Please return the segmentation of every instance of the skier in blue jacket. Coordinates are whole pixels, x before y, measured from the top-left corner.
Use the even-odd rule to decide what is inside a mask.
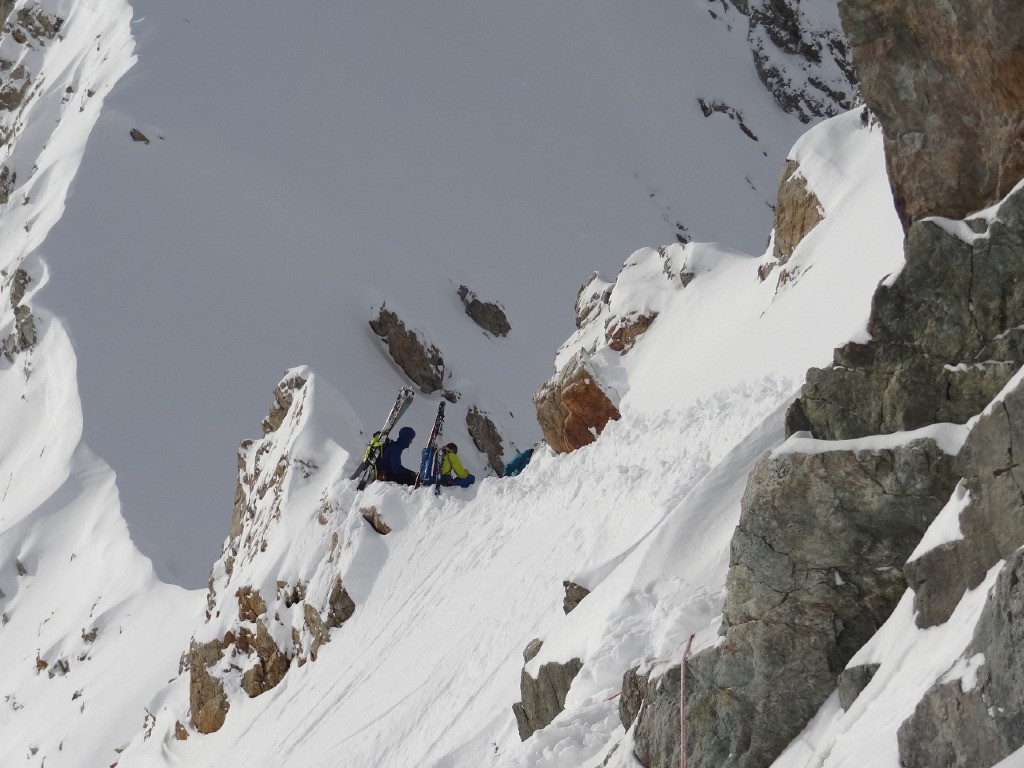
[[[402,463],[402,453],[411,445],[416,433],[411,427],[406,426],[400,429],[396,440],[387,442],[383,448],[378,464],[378,471],[379,479],[406,485],[414,485],[417,477],[417,473],[404,467]]]

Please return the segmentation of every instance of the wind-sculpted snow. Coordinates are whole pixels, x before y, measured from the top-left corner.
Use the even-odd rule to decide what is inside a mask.
[[[30,83],[21,99],[0,114],[0,164],[6,171],[5,203],[0,210],[0,340],[8,339],[30,317],[33,334],[5,347],[0,364],[0,654],[0,765],[64,766],[107,765],[117,761],[116,750],[146,723],[145,706],[159,685],[175,672],[183,645],[199,615],[198,596],[158,582],[149,561],[134,548],[124,522],[112,471],[81,442],[83,420],[76,379],[77,360],[64,324],[39,303],[50,272],[37,251],[53,224],[57,221],[103,99],[133,60],[127,3],[17,3],[0,44],[0,64]]]

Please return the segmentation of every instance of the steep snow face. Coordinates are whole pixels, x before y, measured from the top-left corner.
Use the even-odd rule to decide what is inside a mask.
[[[622,413],[592,445],[560,457],[542,451],[521,476],[508,479],[485,478],[478,487],[434,494],[377,483],[360,495],[346,478],[359,458],[346,443],[354,430],[351,405],[309,370],[300,371],[307,395],[294,399],[277,435],[247,446],[243,472],[251,475],[250,452],[266,456],[266,468],[280,467],[279,494],[267,489],[235,539],[249,548],[228,547],[214,571],[215,603],[196,639],[219,642],[256,623],[239,615],[236,591],[250,585],[261,591],[278,645],[293,656],[281,684],[251,699],[235,683],[253,661],[229,648],[210,671],[221,679],[230,705],[223,727],[213,734],[175,738],[176,722],[188,722],[189,674],[184,672],[161,693],[153,729],[137,735],[121,756],[120,766],[267,764],[283,765],[571,768],[600,765],[618,743],[609,766],[633,766],[629,738],[619,722],[617,695],[627,668],[655,669],[678,659],[691,633],[698,648],[716,641],[731,536],[749,469],[761,454],[782,442],[782,415],[809,365],[826,363],[833,347],[864,329],[872,287],[900,264],[902,234],[892,208],[874,198],[885,182],[880,137],[853,113],[828,122],[808,134],[793,151],[826,209],[825,219],[793,254],[802,271],[781,285],[757,280],[761,259],[707,244],[635,254],[614,285],[607,313],[625,308],[658,309],[658,318],[627,354],[618,357],[585,327],[568,345],[593,348],[617,377]],[[561,716],[521,744],[510,707],[518,698],[523,649],[533,637],[544,640],[540,652],[525,668],[532,675],[546,661],[582,661]],[[341,579],[356,609],[305,664],[306,628],[279,585],[304,582],[306,599],[319,612],[330,586]],[[561,611],[563,579],[592,590],[569,616]],[[875,238],[856,260],[842,238],[859,224]],[[373,506],[393,531],[384,537],[371,530],[359,510]],[[666,283],[662,260],[695,275],[685,287]]]
[[[134,548],[124,522],[112,471],[81,442],[83,417],[76,382],[76,358],[63,323],[38,304],[38,290],[48,282],[49,272],[36,250],[60,215],[68,189],[106,94],[133,61],[133,43],[129,31],[130,10],[126,3],[15,3],[0,45],[4,110],[0,112],[0,177],[5,201],[0,210],[0,396],[0,638],[0,765],[50,766],[106,765],[117,760],[115,750],[143,725],[144,706],[158,685],[175,673],[183,644],[200,615],[197,597],[157,581],[149,561]]]
[[[881,155],[881,130],[863,124],[859,112],[850,112],[811,128],[789,153],[822,206],[823,220],[802,240],[784,268],[775,268],[760,280],[759,269],[773,266],[771,248],[758,259],[717,244],[693,243],[638,251],[626,262],[614,286],[597,276],[581,293],[597,297],[583,327],[560,348],[555,362],[560,369],[576,354],[588,356],[602,379],[621,401],[621,407],[656,411],[710,396],[738,382],[760,379],[766,371],[784,372],[801,380],[808,366],[828,364],[833,347],[850,338],[864,339],[868,300],[879,279],[900,269],[902,232],[892,213],[892,205],[884,170],[875,162]],[[639,315],[655,318],[633,349],[621,354],[609,347],[608,329]],[[837,282],[849,287],[847,292],[835,290]]]
[[[397,0],[360,5],[308,0],[285,11],[263,0],[241,14],[231,3],[137,1],[138,63],[115,93],[97,127],[66,213],[44,248],[56,271],[49,299],[67,318],[80,354],[86,437],[117,471],[132,534],[166,576],[198,586],[216,557],[231,499],[235,449],[282,369],[308,363],[342,390],[368,429],[382,418],[403,378],[367,325],[383,304],[438,347],[445,361],[445,386],[461,394],[449,411],[449,431],[478,475],[484,467],[462,423],[472,405],[492,416],[510,449],[527,447],[539,437],[529,397],[550,370],[550,352],[571,332],[571,295],[595,268],[611,274],[636,247],[690,237],[756,253],[763,247],[782,159],[804,126],[763,88],[750,55],[746,19],[732,7],[693,0],[626,7],[614,2],[483,4],[463,1],[440,6]],[[467,318],[456,292],[461,284],[505,306],[512,329],[507,338],[491,337]],[[408,422],[425,431],[438,402],[437,395],[418,398]],[[150,143],[130,140],[136,127]]]

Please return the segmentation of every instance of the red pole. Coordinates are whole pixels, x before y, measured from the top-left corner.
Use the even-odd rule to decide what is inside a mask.
[[[685,719],[685,673],[686,663],[690,655],[695,634],[691,634],[687,642],[680,667],[680,698],[679,702],[680,708],[680,768],[686,768],[687,737]]]

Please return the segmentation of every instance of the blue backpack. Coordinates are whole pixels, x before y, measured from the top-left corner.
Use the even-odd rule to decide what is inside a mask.
[[[506,464],[503,470],[503,477],[510,477],[520,474],[526,467],[529,463],[534,452],[533,447],[518,454]]]

